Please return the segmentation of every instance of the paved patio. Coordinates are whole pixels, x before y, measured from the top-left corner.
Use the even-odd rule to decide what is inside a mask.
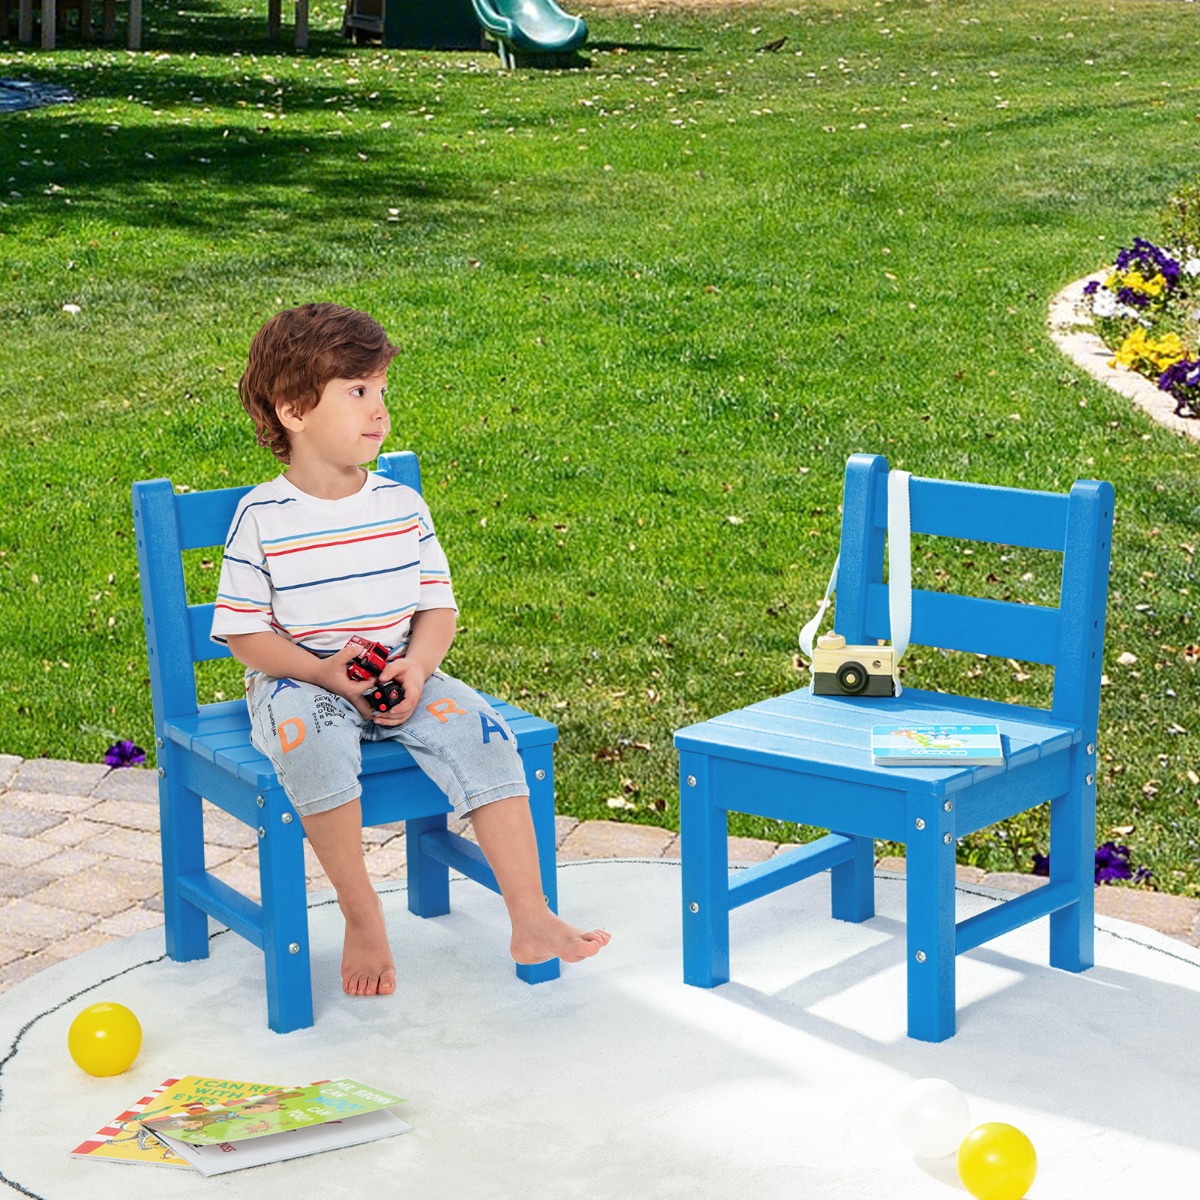
[[[0,755],[0,993],[50,965],[134,933],[162,924],[156,775],[150,770]],[[678,835],[662,828],[610,821],[579,821],[558,817],[559,861],[605,858],[678,858]],[[1099,913],[1149,927],[1194,946],[1200,946],[1200,901],[1117,885],[1097,888],[1096,905]],[[252,831],[213,807],[207,812],[208,867],[233,884],[257,895],[257,840]],[[367,865],[377,883],[403,877],[406,861],[402,825],[366,829]],[[987,874],[974,868],[959,868],[960,879],[1018,892],[1041,884],[1033,875]],[[734,862],[759,862],[779,852],[786,844],[731,837],[729,854]],[[309,887],[321,891],[329,885],[307,845]],[[883,859],[879,869],[903,872],[904,859]]]

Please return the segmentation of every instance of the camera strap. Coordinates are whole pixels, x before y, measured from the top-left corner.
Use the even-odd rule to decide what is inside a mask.
[[[911,549],[910,544],[909,471],[890,470],[887,483],[888,505],[888,570],[889,624],[897,667],[908,646],[911,630]],[[840,559],[840,554],[835,560],[824,596],[814,617],[800,629],[799,644],[802,651],[811,662],[815,637],[836,589]]]

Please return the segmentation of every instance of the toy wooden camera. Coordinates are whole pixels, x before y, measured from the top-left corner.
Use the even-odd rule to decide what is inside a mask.
[[[842,634],[831,633],[820,636],[812,652],[812,692],[816,695],[871,696],[893,696],[896,692],[898,665],[893,647],[884,645],[848,645]]]

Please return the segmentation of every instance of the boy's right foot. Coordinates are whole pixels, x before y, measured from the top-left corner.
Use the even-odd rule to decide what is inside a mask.
[[[378,897],[374,894],[360,907],[343,906],[346,927],[341,972],[343,990],[348,995],[372,996],[393,994],[396,986],[396,975],[385,926],[382,904]]]

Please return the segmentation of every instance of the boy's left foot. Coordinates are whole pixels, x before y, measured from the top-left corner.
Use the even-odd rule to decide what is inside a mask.
[[[564,962],[573,963],[594,956],[609,943],[610,934],[603,930],[584,931],[573,926],[546,908],[537,918],[514,927],[510,950],[513,958],[519,964],[530,965],[558,958]]]

